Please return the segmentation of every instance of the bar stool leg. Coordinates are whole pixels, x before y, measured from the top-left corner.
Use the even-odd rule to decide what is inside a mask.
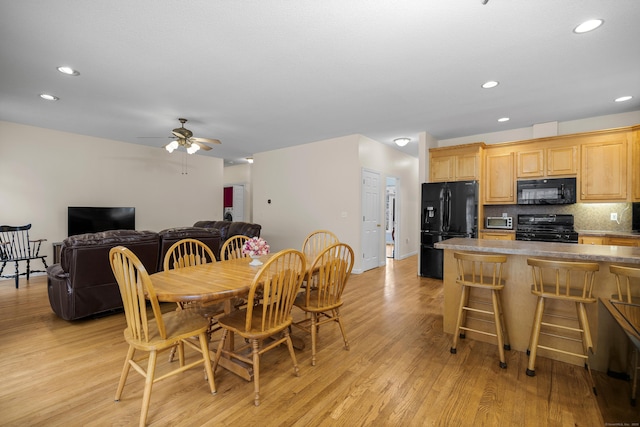
[[[501,291],[498,295],[498,299],[497,300],[499,305],[500,313],[500,317],[502,328],[503,333],[504,349],[508,351],[512,350],[511,349],[510,346],[510,342],[508,333],[507,326],[504,315],[501,293]]]
[[[589,355],[589,351],[593,352],[593,345],[586,310],[584,303],[576,302],[576,306],[578,317],[579,324],[582,331],[582,341],[584,354],[586,358],[585,367],[588,371],[590,384],[591,383],[594,394],[597,395],[597,392],[591,371],[591,368],[588,357]]]
[[[463,323],[465,319],[465,312],[464,308],[468,302],[469,292],[469,288],[466,286],[462,286],[462,290],[461,295],[459,309],[456,326],[453,336],[453,344],[449,351],[453,354],[456,354],[456,352],[458,337],[464,338],[464,333],[460,332]]]
[[[496,335],[497,339],[500,362],[499,367],[505,370],[507,366],[505,357],[503,337],[503,332],[501,320],[500,304],[498,301],[499,297],[498,292],[499,291],[493,290],[491,291],[492,297],[494,320],[496,329]]]
[[[535,376],[535,361],[536,357],[540,331],[544,310],[545,301],[543,297],[538,297],[530,342],[529,347],[529,357],[528,366],[526,370],[526,375],[531,376]]]

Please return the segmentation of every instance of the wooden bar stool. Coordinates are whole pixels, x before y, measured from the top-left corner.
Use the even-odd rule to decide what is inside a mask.
[[[610,272],[616,276],[617,294],[612,296],[612,300],[623,302],[630,304],[638,303],[638,297],[640,297],[640,268],[620,265],[610,265]],[[639,363],[639,352],[636,346],[632,344],[631,371],[631,381],[632,385],[630,402],[634,406],[636,405],[637,383],[638,371],[640,368]],[[634,302],[633,293],[636,297]]]
[[[502,276],[502,268],[507,259],[507,255],[486,254],[459,252],[454,252],[454,257],[457,262],[457,277],[456,282],[462,286],[462,291],[456,326],[454,333],[452,346],[450,352],[455,355],[458,337],[465,339],[465,331],[470,331],[490,336],[496,337],[497,341],[501,368],[507,368],[504,350],[510,350],[508,334],[502,308],[501,291],[504,287],[505,282]],[[482,321],[488,321],[487,316],[492,316],[495,324],[495,333],[466,326],[467,312],[480,313],[482,318],[475,318]],[[491,294],[491,303],[479,301],[472,301],[474,306],[471,306],[469,297],[471,288],[488,290]],[[481,309],[476,306],[483,303],[492,305],[492,310]]]
[[[526,372],[528,376],[535,376],[535,363],[538,348],[578,357],[584,360],[594,392],[596,392],[588,359],[589,350],[593,351],[593,345],[585,305],[594,303],[598,300],[592,296],[595,274],[599,269],[599,263],[528,258],[527,262],[531,267],[533,283],[531,287],[532,294],[537,296],[537,302],[528,351],[529,360]],[[577,318],[571,318],[545,313],[545,303],[546,299],[575,303]],[[552,342],[545,346],[539,343],[540,335],[545,335],[565,341],[582,342],[582,353],[556,347],[552,347]],[[552,316],[557,323],[551,323]],[[569,325],[576,322],[578,327]],[[567,335],[557,335],[562,331]],[[545,316],[548,321],[543,321]]]

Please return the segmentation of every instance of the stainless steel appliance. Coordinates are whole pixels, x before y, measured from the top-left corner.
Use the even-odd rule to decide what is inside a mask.
[[[517,217],[516,240],[531,241],[554,242],[578,243],[578,234],[574,229],[574,219],[573,215],[567,214],[524,214]]]
[[[501,216],[503,217],[486,217],[486,223],[485,225],[487,229],[509,229],[509,230],[513,229],[513,217]]]
[[[478,187],[477,181],[459,181],[461,182],[427,183],[422,183],[422,197],[420,272],[420,276],[443,279],[443,250],[434,248],[435,243],[454,237],[477,237]]]
[[[517,203],[520,205],[540,205],[571,204],[576,203],[576,178],[556,178],[553,179],[521,180],[517,182]]]
[[[633,232],[640,232],[640,202],[636,202],[638,203],[632,203],[632,228]]]

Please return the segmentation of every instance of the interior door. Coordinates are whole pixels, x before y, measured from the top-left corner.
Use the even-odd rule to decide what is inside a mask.
[[[379,260],[381,236],[381,232],[382,228],[380,214],[381,210],[380,199],[380,174],[372,171],[363,170],[362,175],[362,210],[363,218],[362,231],[363,235],[362,244],[362,270],[364,271],[375,268],[379,266]]]

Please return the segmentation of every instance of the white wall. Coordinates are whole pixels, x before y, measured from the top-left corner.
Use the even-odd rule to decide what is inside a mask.
[[[62,241],[67,235],[67,206],[132,206],[136,208],[136,229],[159,231],[166,228],[191,225],[198,220],[221,217],[222,207],[223,159],[199,155],[188,155],[187,174],[182,174],[183,153],[177,151],[171,154],[161,149],[0,121],[0,223],[14,225],[32,223],[31,237],[49,239],[43,248],[48,256],[48,263],[52,262],[52,242]]]
[[[337,234],[341,241],[348,243],[356,252],[355,272],[360,271],[361,237],[361,172],[364,167],[380,172],[383,184],[387,175],[400,177],[402,235],[397,238],[403,241],[405,235],[410,238],[410,243],[401,245],[400,257],[416,251],[415,242],[419,236],[418,227],[418,160],[391,148],[359,135],[353,135],[255,154],[252,169],[254,222],[262,225],[262,235],[269,243],[274,251],[292,247],[301,248],[304,238],[315,229],[328,229]],[[384,250],[384,233],[381,233],[381,260],[386,261]],[[381,217],[384,218],[384,207],[381,202]],[[382,201],[385,188],[380,188]]]

